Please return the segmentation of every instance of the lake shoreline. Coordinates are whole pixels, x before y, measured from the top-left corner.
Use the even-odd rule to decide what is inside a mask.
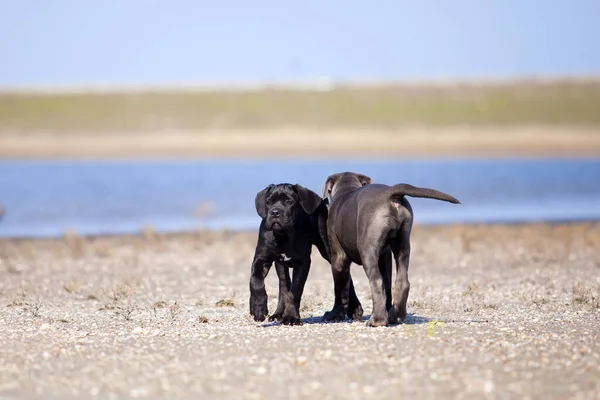
[[[92,244],[102,242],[117,242],[129,244],[144,244],[150,246],[165,241],[206,241],[210,242],[236,236],[248,237],[257,236],[258,232],[258,224],[256,229],[212,229],[176,230],[163,232],[155,230],[151,227],[141,229],[139,232],[123,233],[83,234],[67,229],[61,236],[30,236],[0,237],[0,244],[9,245],[44,243],[50,244],[63,243],[67,244],[76,242]],[[555,229],[576,230],[596,227],[600,230],[600,220],[574,220],[572,221],[541,221],[521,222],[465,223],[431,224],[415,223],[412,231],[427,232],[433,234],[453,232],[459,234],[468,234],[476,232],[486,235],[492,235],[503,232],[526,230],[538,231]]]

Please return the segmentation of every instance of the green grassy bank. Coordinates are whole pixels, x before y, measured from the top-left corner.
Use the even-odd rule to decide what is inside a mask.
[[[600,80],[542,83],[522,82],[507,84],[409,85],[391,85],[383,87],[337,87],[327,91],[309,90],[275,89],[256,91],[225,91],[159,90],[86,93],[32,93],[0,92],[0,132],[79,132],[150,131],[173,130],[200,131],[208,129],[241,128],[313,127],[393,128],[404,126],[437,126],[486,125],[500,126],[531,125],[600,126]]]

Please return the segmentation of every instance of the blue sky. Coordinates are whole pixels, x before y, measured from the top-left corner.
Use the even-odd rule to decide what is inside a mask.
[[[59,0],[0,0],[0,86],[157,84],[214,83],[275,80],[310,80],[321,77],[344,79],[404,79],[506,77],[540,75],[600,75],[600,0],[504,0],[500,1],[464,0],[381,0],[377,2],[350,0],[306,0],[299,2],[226,0],[210,2],[199,0],[104,0],[96,2]]]

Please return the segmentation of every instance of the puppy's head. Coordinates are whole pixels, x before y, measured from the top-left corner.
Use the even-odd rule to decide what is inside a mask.
[[[290,230],[294,225],[294,223],[300,213],[312,214],[317,208],[321,204],[322,200],[317,194],[299,185],[294,185],[286,183],[275,185],[271,184],[261,191],[257,193],[255,200],[256,210],[259,216],[265,220],[266,229],[278,232],[282,232]]]
[[[373,183],[372,179],[367,175],[350,172],[344,172],[342,173],[337,173],[329,176],[326,180],[322,188],[322,196],[324,200],[330,196],[332,200],[337,192],[341,189],[355,189]]]

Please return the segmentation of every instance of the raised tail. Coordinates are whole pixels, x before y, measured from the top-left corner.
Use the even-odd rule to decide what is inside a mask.
[[[422,198],[427,198],[440,200],[445,201],[456,204],[461,204],[459,200],[454,197],[450,195],[433,189],[416,187],[408,184],[398,184],[393,186],[386,190],[385,194],[389,198],[408,196]]]

